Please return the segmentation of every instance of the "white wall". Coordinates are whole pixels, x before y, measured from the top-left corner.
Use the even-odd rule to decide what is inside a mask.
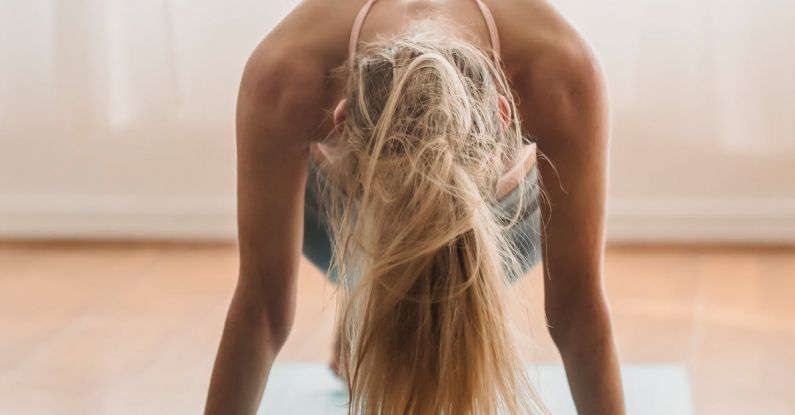
[[[234,1],[203,0],[146,0],[133,3],[120,0],[37,1],[5,0],[0,5],[0,236],[45,237],[103,237],[230,238],[234,236],[234,103],[239,77],[247,54],[268,30],[297,2]],[[786,53],[794,36],[795,3],[781,1],[723,2],[720,8],[707,1],[661,0],[611,0],[597,10],[590,1],[561,0],[560,7],[588,38],[600,55],[608,77],[614,117],[608,212],[608,238],[613,241],[795,242],[795,55]]]
[[[597,49],[607,72],[614,115],[609,210],[609,232],[613,240],[702,240],[744,242],[795,242],[795,54],[791,54],[795,30],[795,2],[772,0],[750,2],[737,0],[714,2],[707,0],[607,0],[594,7],[593,3],[579,0],[559,0],[560,7]]]
[[[234,233],[234,108],[239,79],[248,52],[298,1],[275,2],[256,0],[228,2],[201,0],[149,0],[130,2],[123,0],[28,1],[4,0],[0,5],[0,201],[0,236],[157,237],[231,237]]]

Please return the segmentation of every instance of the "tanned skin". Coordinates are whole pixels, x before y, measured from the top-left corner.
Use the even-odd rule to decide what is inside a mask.
[[[332,112],[342,97],[342,79],[331,74],[347,60],[347,43],[354,17],[366,0],[304,0],[260,43],[247,62],[240,87],[237,112],[239,274],[213,370],[204,414],[256,414],[273,362],[289,335],[294,318],[298,267],[302,253],[304,195],[312,144],[326,138],[333,128]],[[524,130],[535,138],[541,158],[538,166],[548,200],[542,200],[545,306],[550,333],[562,357],[578,414],[620,415],[625,413],[617,354],[603,284],[604,227],[609,136],[609,109],[602,70],[590,47],[560,13],[544,0],[484,0],[492,10],[499,28],[504,67],[515,91]],[[488,31],[472,0],[378,0],[363,27],[362,42],[401,31],[406,23],[436,10],[474,34],[471,40],[488,46]]]

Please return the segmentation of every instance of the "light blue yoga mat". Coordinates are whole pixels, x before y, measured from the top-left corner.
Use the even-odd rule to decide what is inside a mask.
[[[295,363],[282,363],[274,365],[269,378],[263,400],[258,415],[284,414],[289,415],[346,415],[345,406],[347,395],[343,383],[335,377],[325,364]],[[622,370],[628,414],[657,415],[692,415],[690,386],[687,369],[684,365],[668,364],[625,365]],[[528,368],[546,404],[554,415],[577,415],[570,395],[564,370],[561,365],[541,365]]]

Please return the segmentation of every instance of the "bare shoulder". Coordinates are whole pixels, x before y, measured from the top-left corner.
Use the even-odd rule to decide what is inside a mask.
[[[355,11],[364,0],[342,0],[338,1],[304,0],[294,9],[270,32],[263,39],[252,52],[247,61],[240,85],[240,102],[263,106],[287,128],[296,127],[308,129],[321,123],[332,101],[330,91],[333,87],[330,81],[330,75],[334,68],[342,64],[347,55],[347,39]]]
[[[503,57],[520,103],[520,111],[530,130],[537,132],[539,136],[560,134],[548,134],[567,127],[573,128],[583,123],[572,122],[585,117],[604,117],[606,108],[606,95],[602,69],[597,55],[589,43],[565,17],[546,0],[506,0],[498,2],[491,0],[490,5],[499,21],[504,47]]]
[[[546,0],[489,0],[489,4],[493,11],[499,27],[502,46],[502,55],[509,72],[526,72],[530,70],[540,70],[552,66],[562,69],[583,69],[592,64],[595,59],[593,51],[585,38],[564,15]],[[561,75],[573,75],[568,70]],[[560,64],[565,64],[565,68],[559,68]]]
[[[328,63],[341,62],[347,55],[348,40],[356,13],[366,0],[303,0],[266,36],[265,40],[268,45],[277,45],[290,48],[306,55],[312,55]]]

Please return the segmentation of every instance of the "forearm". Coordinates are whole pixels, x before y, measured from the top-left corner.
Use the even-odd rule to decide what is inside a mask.
[[[580,415],[623,415],[625,411],[620,370],[608,312],[606,310],[590,314],[588,317],[575,319],[556,333],[556,343],[562,356],[574,402]]]
[[[274,332],[258,310],[252,310],[251,302],[238,288],[230,306],[211,378],[205,411],[206,415],[226,414],[235,415],[253,415],[257,411],[271,367],[283,342],[280,335]]]

